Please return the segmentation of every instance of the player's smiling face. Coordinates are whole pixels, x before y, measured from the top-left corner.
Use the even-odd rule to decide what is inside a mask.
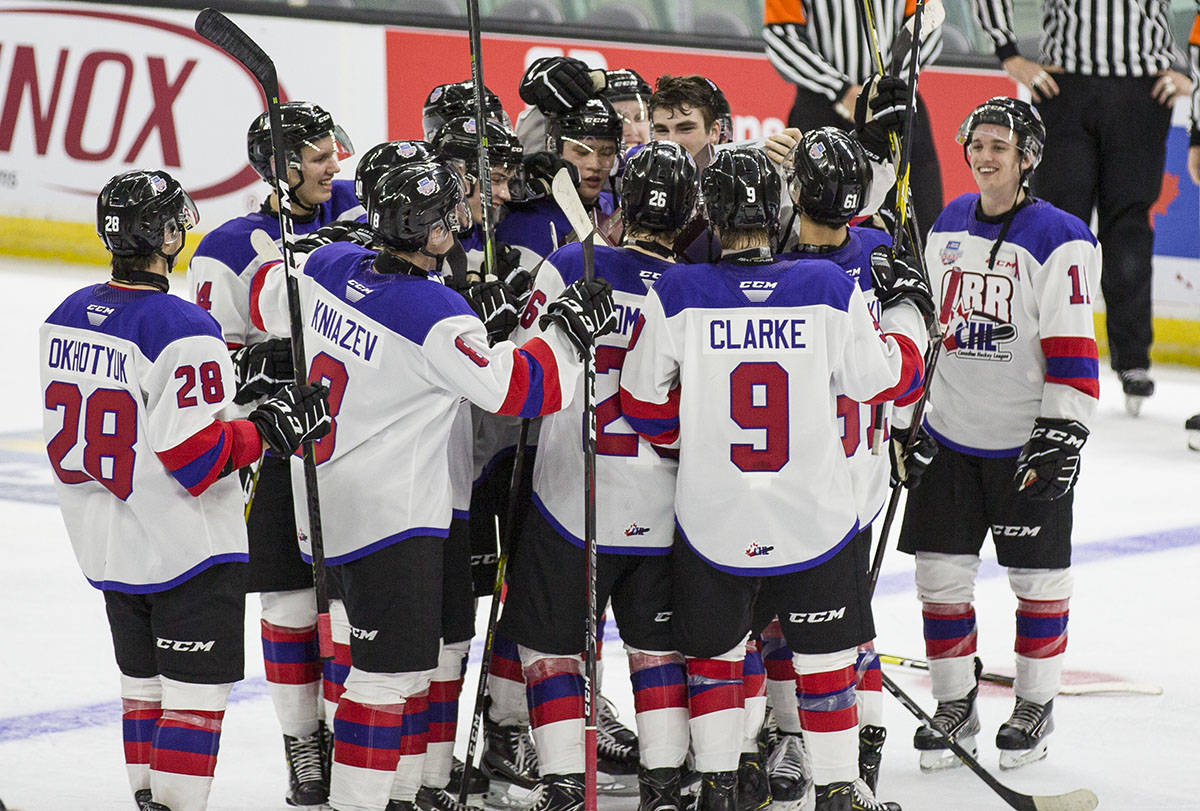
[[[295,169],[289,169],[289,183],[294,185],[297,179],[302,179],[301,184],[296,193],[302,203],[311,209],[330,199],[332,192],[331,184],[334,177],[341,169],[337,157],[337,147],[332,136],[327,136],[301,147],[301,168],[298,177]]]
[[[1019,185],[1023,158],[1016,145],[1016,136],[1008,128],[993,124],[980,124],[973,131],[967,148],[968,160],[974,179],[982,195],[1004,197],[1010,201],[1016,196]]]
[[[678,108],[656,107],[652,113],[652,131],[654,140],[668,140],[681,144],[694,159],[708,145],[715,145],[719,142],[720,125],[715,119],[710,127],[705,127],[702,113],[699,109],[686,107]]]
[[[580,176],[578,191],[581,200],[587,205],[593,204],[598,198],[609,176],[616,159],[618,146],[614,140],[588,137],[580,139],[563,137],[562,157],[575,166]]]

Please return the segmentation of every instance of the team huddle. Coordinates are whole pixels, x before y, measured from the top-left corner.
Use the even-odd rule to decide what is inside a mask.
[[[872,530],[893,487],[909,488],[899,547],[914,556],[937,714],[914,735],[923,771],[960,766],[946,739],[973,752],[980,728],[973,587],[982,542],[989,531],[1017,599],[1015,710],[996,734],[1003,769],[1044,758],[1067,638],[1072,490],[1099,389],[1090,297],[1101,270],[1097,243],[1083,222],[1027,194],[1045,132],[1033,106],[1007,97],[987,100],[965,119],[957,137],[979,192],[954,199],[925,233],[897,207],[888,142],[903,132],[908,86],[876,75],[860,94],[853,129],[786,130],[761,142],[731,143],[731,109],[717,85],[701,76],[660,76],[654,89],[632,70],[596,71],[569,57],[545,57],[531,65],[519,88],[528,106],[513,124],[492,92],[482,93],[485,139],[471,81],[433,87],[422,112],[425,139],[382,142],[361,155],[353,180],[336,178],[352,141],[322,106],[293,100],[280,107],[287,176],[276,178],[269,116],[256,118],[247,135],[250,164],[274,189],[258,210],[209,230],[188,264],[186,298],[161,294],[197,211],[185,190],[163,170],[129,171],[110,180],[98,198],[98,233],[112,255],[112,281],[75,292],[48,319],[40,334],[46,442],[69,535],[86,578],[103,592],[121,678],[126,768],[140,810],[206,808],[229,690],[243,675],[245,593],[259,592],[264,669],[284,744],[290,805],[353,811],[466,811],[459,797],[549,811],[584,808],[587,586],[585,538],[595,532],[595,622],[614,621],[627,654],[635,730],[599,699],[598,767],[609,790],[637,793],[640,811],[752,811],[776,804],[830,811],[901,808],[876,797],[885,732],[873,617]],[[501,594],[505,597],[487,667],[480,768],[454,758],[463,678],[480,596]],[[313,552],[327,565],[334,657],[319,656]],[[298,449],[310,442],[317,469],[321,548],[314,551],[311,499]],[[585,400],[595,412],[594,514],[585,510]],[[292,335],[300,329],[305,367],[295,369]],[[284,235],[280,207],[290,209],[294,235]]]

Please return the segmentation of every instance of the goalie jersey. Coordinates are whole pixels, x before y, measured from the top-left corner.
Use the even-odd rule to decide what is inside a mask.
[[[944,328],[943,355],[936,367],[925,424],[939,443],[968,454],[994,457],[1017,456],[1038,416],[1089,421],[1099,401],[1098,360],[1092,316],[1092,291],[1097,290],[1101,264],[1100,250],[1094,237],[1083,221],[1036,198],[1017,211],[989,269],[988,260],[1003,225],[980,218],[977,193],[956,198],[936,220],[926,244],[926,260]]]
[[[314,443],[328,562],[336,566],[414,536],[447,537],[453,506],[448,446],[462,396],[486,410],[514,416],[533,417],[557,410],[568,402],[583,368],[571,343],[555,329],[519,347],[507,341],[489,347],[483,324],[461,296],[436,279],[402,274],[381,274],[372,268],[377,253],[350,243],[331,243],[310,253],[298,281],[310,381],[327,385],[334,430]],[[255,279],[250,314],[257,328],[271,335],[286,335],[289,328],[285,278],[281,262],[264,264]],[[303,475],[296,468],[292,477],[297,503],[303,503]],[[310,556],[306,532],[301,539],[302,555]]]
[[[252,423],[244,420],[226,421],[234,389],[231,362],[216,321],[189,301],[157,291],[100,284],[73,293],[52,313],[40,330],[40,367],[44,401],[43,428],[63,516],[77,558],[87,580],[96,588],[133,593],[157,592],[176,586],[214,564],[247,560],[247,537],[239,479],[227,473],[258,458],[262,443]]]
[[[828,559],[859,531],[858,512],[840,435],[834,390],[861,402],[881,402],[911,394],[920,388],[923,363],[914,335],[880,333],[855,282],[832,262],[812,260],[763,264],[688,265],[667,270],[646,299],[621,375],[621,405],[629,425],[655,443],[669,443],[678,437],[680,457],[675,500],[676,523],[685,541],[714,567],[733,574],[765,576],[811,568]]]
[[[655,447],[633,430],[622,416],[619,394],[619,377],[631,336],[636,328],[649,287],[673,263],[632,250],[595,246],[595,274],[612,283],[617,322],[616,331],[601,337],[595,350],[596,377],[597,451],[596,461],[597,539],[600,553],[664,555],[670,552],[674,532],[673,511],[675,494],[676,452]],[[533,503],[559,535],[575,545],[583,547],[584,454],[582,445],[583,397],[582,378],[568,408],[543,418],[533,473]],[[536,287],[521,318],[517,336],[541,334],[536,323],[547,301],[553,300],[568,285],[583,277],[582,245],[572,242],[552,254],[540,271]]]

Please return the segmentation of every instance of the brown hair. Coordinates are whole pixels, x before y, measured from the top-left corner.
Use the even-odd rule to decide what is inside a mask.
[[[701,112],[705,129],[710,130],[716,120],[716,98],[710,82],[700,75],[676,76],[665,74],[657,78],[656,89],[649,100],[649,111],[652,118],[655,108],[664,108],[670,110],[696,109]]]

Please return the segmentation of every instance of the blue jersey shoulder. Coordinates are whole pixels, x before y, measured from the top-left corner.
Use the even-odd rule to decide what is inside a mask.
[[[1087,226],[1078,218],[1055,207],[1046,201],[1034,198],[1013,216],[1005,241],[1023,247],[1040,263],[1044,263],[1051,253],[1066,242],[1080,240],[1096,245],[1096,239]],[[933,230],[937,232],[965,231],[975,236],[991,240],[998,238],[1003,227],[1000,222],[986,222],[977,218],[979,194],[965,194],[951,202],[935,222]]]
[[[204,236],[201,240],[195,252],[194,256],[211,258],[223,263],[235,273],[239,274],[248,269],[251,273],[255,268],[251,265],[256,253],[250,241],[250,235],[255,230],[263,230],[274,240],[279,240],[281,233],[278,218],[260,212],[256,212],[229,220]]]
[[[827,305],[842,310],[846,309],[856,283],[837,265],[825,259],[780,259],[770,264],[748,265],[725,263],[677,266],[666,270],[654,286],[668,318],[690,307],[717,308]]]
[[[644,297],[652,285],[673,262],[629,249],[597,245],[594,250],[594,275],[610,282],[615,290]],[[566,286],[584,277],[583,248],[582,243],[572,242],[555,251],[547,261],[555,267]]]
[[[366,213],[363,202],[359,200],[355,194],[353,181],[347,180],[334,180],[331,185],[332,189],[331,199],[322,204],[325,216],[317,218],[323,220],[320,225],[339,220],[352,219],[366,223]]]

